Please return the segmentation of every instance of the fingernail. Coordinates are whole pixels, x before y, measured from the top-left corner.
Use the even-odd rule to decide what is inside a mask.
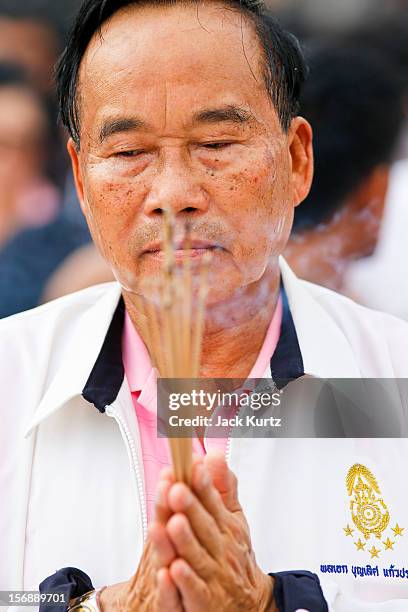
[[[184,577],[188,577],[189,576],[191,572],[189,566],[185,563],[183,563],[182,568],[182,570],[181,570]]]

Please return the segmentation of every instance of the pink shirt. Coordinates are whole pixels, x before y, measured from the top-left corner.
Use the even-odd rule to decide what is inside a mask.
[[[135,329],[126,311],[122,344],[122,351],[125,374],[129,384],[138,421],[144,470],[145,493],[148,521],[154,516],[154,508],[156,488],[160,471],[165,467],[171,465],[170,451],[167,438],[157,438],[157,408],[156,375],[151,363],[148,352],[141,338]],[[280,297],[261,350],[248,378],[262,378],[266,371],[279,339],[282,316],[282,303]],[[203,455],[211,449],[216,449],[226,452],[227,438],[204,438],[203,445],[197,438],[193,438],[193,450],[196,454]]]

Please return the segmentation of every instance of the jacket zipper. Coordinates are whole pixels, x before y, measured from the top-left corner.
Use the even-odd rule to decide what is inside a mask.
[[[118,424],[120,429],[126,440],[131,452],[132,462],[134,471],[136,478],[138,491],[141,503],[142,519],[143,539],[145,542],[147,535],[147,514],[143,480],[141,475],[135,443],[125,421],[118,413],[115,409],[110,406],[106,406],[105,409],[107,415],[114,418]]]
[[[117,422],[122,433],[125,437],[131,452],[132,461],[137,483],[138,491],[141,502],[142,516],[143,539],[145,540],[147,536],[147,517],[146,502],[145,498],[143,480],[141,476],[140,469],[135,444],[127,425],[121,416],[117,413],[115,409],[110,406],[106,406],[105,409],[107,415],[114,418]],[[230,433],[228,437],[225,452],[225,458],[228,466],[230,462],[232,437]],[[241,410],[237,413],[239,414]]]
[[[229,466],[231,454],[231,448],[232,438],[231,433],[232,429],[230,429],[229,435],[227,439],[227,442],[225,452],[225,457],[227,465]],[[283,390],[278,389],[276,383],[273,378],[271,372],[271,379],[273,383],[272,393],[278,392],[281,396],[283,392]],[[237,416],[239,417],[242,411],[242,405],[238,411]]]
[[[227,442],[225,452],[225,457],[227,465],[229,466],[230,459],[231,453],[231,441],[232,439],[230,434],[228,438],[227,437]]]

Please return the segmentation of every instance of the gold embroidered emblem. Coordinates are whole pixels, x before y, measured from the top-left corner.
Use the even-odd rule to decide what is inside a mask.
[[[365,545],[364,541],[363,543],[359,537],[359,539],[356,543],[355,541],[354,543],[357,548],[357,550],[364,550]]]
[[[394,546],[395,542],[391,541],[389,537],[388,536],[387,540],[383,541],[383,543],[385,546],[385,550],[391,549],[392,551]]]
[[[348,494],[350,498],[350,508],[352,520],[359,533],[363,535],[365,540],[369,540],[371,536],[375,536],[384,546],[384,550],[393,550],[395,541],[390,540],[389,536],[381,542],[384,533],[388,527],[390,522],[390,516],[388,508],[382,497],[379,485],[376,479],[370,470],[362,464],[355,464],[349,469],[346,479],[346,485]],[[371,554],[371,558],[377,558],[382,548],[376,548],[374,545],[366,551]],[[404,528],[399,526],[397,522],[395,526],[392,530],[394,537],[403,535]],[[365,544],[360,538],[354,543],[358,551],[365,551]],[[348,524],[343,530],[346,536],[353,536],[354,529]]]
[[[392,528],[393,533],[394,531],[395,536],[402,536],[403,534],[404,528],[399,527],[398,523],[397,523],[395,528]]]
[[[369,551],[371,555],[371,558],[378,558],[378,556],[381,551],[380,549],[376,549],[374,545],[373,545],[371,549]]]

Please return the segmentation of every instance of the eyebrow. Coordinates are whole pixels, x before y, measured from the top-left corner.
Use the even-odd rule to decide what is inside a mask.
[[[213,124],[225,122],[239,124],[247,124],[256,121],[255,117],[250,111],[234,105],[229,105],[221,108],[205,109],[194,114],[191,124]],[[148,123],[141,119],[135,117],[133,118],[123,118],[107,119],[102,125],[99,132],[99,141],[101,144],[113,135],[132,131],[153,129]]]
[[[193,124],[201,123],[208,124],[214,124],[224,122],[239,124],[243,124],[255,122],[256,120],[254,116],[250,111],[238,106],[233,105],[229,105],[221,108],[207,109],[200,111],[193,116]]]
[[[99,132],[99,141],[101,144],[110,137],[115,134],[138,130],[147,129],[150,127],[145,121],[137,118],[118,118],[114,119],[107,120],[103,123]]]

